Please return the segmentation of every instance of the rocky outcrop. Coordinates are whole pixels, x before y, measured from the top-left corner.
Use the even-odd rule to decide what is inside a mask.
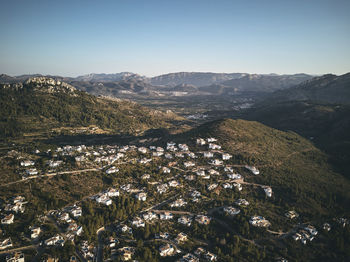
[[[60,92],[69,93],[74,93],[77,89],[71,85],[66,83],[59,80],[56,80],[52,78],[44,77],[32,77],[34,78],[30,78],[23,84],[27,87],[35,89],[34,90],[46,92],[51,93],[56,93]]]

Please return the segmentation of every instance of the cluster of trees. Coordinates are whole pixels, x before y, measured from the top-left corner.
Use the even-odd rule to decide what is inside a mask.
[[[131,133],[138,129],[141,130],[151,127],[160,127],[165,125],[164,121],[158,117],[152,115],[148,110],[130,103],[124,102],[102,101],[95,97],[86,93],[77,91],[76,95],[72,95],[64,93],[58,93],[52,94],[40,92],[36,92],[27,88],[19,90],[0,89],[0,94],[0,135],[3,137],[9,137],[18,136],[25,132],[33,130],[39,130],[42,126],[42,121],[52,127],[61,125],[76,126],[86,126],[94,124],[104,128],[112,129],[115,132],[126,132]],[[31,121],[25,121],[26,117],[31,119]]]

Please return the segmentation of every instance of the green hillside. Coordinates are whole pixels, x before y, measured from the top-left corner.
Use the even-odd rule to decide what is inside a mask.
[[[288,207],[294,207],[303,212],[305,216],[314,217],[342,215],[349,212],[348,207],[350,204],[350,183],[342,176],[332,171],[331,167],[328,163],[327,155],[323,153],[310,142],[297,134],[293,132],[285,132],[274,129],[254,121],[236,120],[227,119],[208,123],[183,135],[182,138],[189,137],[203,137],[212,136],[218,138],[223,148],[232,154],[235,161],[242,164],[248,164],[257,166],[262,172],[262,176],[257,176],[250,178],[255,182],[271,185],[275,189],[277,197],[276,204]]]
[[[7,137],[19,136],[27,133],[36,134],[39,132],[58,132],[62,131],[62,127],[87,127],[92,126],[100,132],[113,134],[120,133],[136,134],[151,128],[170,127],[172,122],[180,119],[176,115],[170,114],[165,114],[161,112],[148,109],[131,102],[118,100],[112,100],[104,98],[99,98],[77,90],[71,86],[52,79],[44,78],[37,78],[30,80],[23,84],[2,85],[0,89],[0,137]]]

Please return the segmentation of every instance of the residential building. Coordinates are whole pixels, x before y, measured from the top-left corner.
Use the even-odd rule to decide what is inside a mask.
[[[233,183],[233,185],[235,188],[236,189],[239,191],[243,191],[241,190],[243,189],[241,184],[239,183]]]
[[[195,162],[194,164],[192,161],[191,161],[184,162],[184,165],[186,168],[195,166]]]
[[[145,222],[139,217],[135,217],[132,222],[132,225],[138,227],[145,227]]]
[[[108,194],[101,194],[96,197],[96,202],[103,204],[107,206],[111,205],[112,204],[112,200],[106,195]]]
[[[28,160],[24,160],[20,162],[20,165],[24,167],[32,166],[36,163],[34,161]]]
[[[10,215],[6,215],[2,220],[1,218],[1,224],[5,224],[3,225],[8,224],[6,225],[11,224],[14,222],[14,214],[8,214]]]
[[[6,262],[24,262],[25,260],[24,254],[21,252],[15,252],[15,253],[7,255],[6,258]]]
[[[224,207],[223,210],[224,212],[231,216],[234,216],[240,213],[240,210],[237,208],[230,206],[226,207]]]
[[[189,149],[187,145],[185,144],[179,144],[178,146],[181,151],[189,151]]]
[[[288,218],[293,219],[299,217],[299,215],[296,211],[292,210],[287,212],[286,211],[285,216]]]
[[[199,145],[205,145],[206,143],[207,142],[203,139],[201,138],[197,138],[199,139],[196,139],[196,144]]]
[[[209,151],[205,152],[204,151],[203,156],[206,158],[212,158],[214,155],[214,153]]]
[[[227,174],[227,177],[230,179],[234,180],[238,180],[242,178],[242,176],[240,174],[236,173],[229,173],[231,174]]]
[[[272,197],[272,188],[268,186],[264,186],[262,187],[267,197]]]
[[[210,222],[211,220],[212,219],[204,215],[197,215],[195,219],[199,224],[208,225]]]
[[[119,169],[114,166],[110,167],[110,168],[106,170],[106,174],[111,174],[119,172]]]
[[[164,212],[159,215],[159,216],[161,220],[169,220],[173,219],[173,214],[170,212]]]
[[[58,235],[55,236],[50,238],[44,241],[45,245],[47,246],[62,245],[63,247],[64,241],[64,240],[62,236]]]
[[[39,227],[32,227],[31,230],[31,239],[37,239],[39,236],[41,232],[41,228]]]
[[[176,242],[178,243],[182,243],[187,241],[188,239],[188,237],[185,233],[181,232],[180,232],[175,239]]]
[[[183,215],[179,218],[178,219],[178,223],[185,225],[189,227],[191,225],[192,221],[192,217],[190,216]]]
[[[222,156],[222,160],[230,160],[232,157],[233,156],[227,153],[223,153]]]
[[[0,250],[3,250],[13,246],[11,238],[6,238],[8,239],[0,240]]]
[[[135,197],[137,200],[142,201],[146,201],[147,195],[147,193],[143,192],[141,192],[137,194],[136,193]]]
[[[188,203],[181,198],[176,200],[170,204],[170,207],[181,207],[186,205]]]
[[[328,223],[324,223],[322,227],[325,231],[330,231],[331,229],[331,225]]]
[[[260,172],[256,167],[252,166],[250,166],[246,165],[245,168],[252,172],[254,175],[258,175]]]
[[[209,149],[216,150],[220,150],[221,148],[221,146],[216,144],[210,143],[209,142],[209,147],[208,145]]]
[[[168,188],[168,184],[160,184],[162,185],[158,185],[157,188],[157,192],[160,194],[162,194],[166,192]]]
[[[212,184],[207,185],[207,189],[210,191],[211,191],[218,187],[218,184],[214,183]]]
[[[250,224],[257,227],[268,227],[272,224],[270,222],[263,217],[261,216],[252,216],[249,221]]]
[[[170,256],[174,255],[175,251],[175,250],[174,246],[168,243],[164,245],[162,245],[159,249],[160,255],[161,257]]]
[[[235,205],[236,204],[240,206],[248,206],[249,204],[249,202],[247,200],[243,199],[239,199],[235,201]]]

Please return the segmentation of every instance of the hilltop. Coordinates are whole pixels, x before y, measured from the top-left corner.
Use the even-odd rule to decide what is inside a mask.
[[[54,132],[59,132],[65,128],[86,127],[90,127],[98,133],[107,133],[111,134],[124,133],[137,133],[154,128],[171,127],[171,121],[182,120],[174,114],[167,114],[146,108],[129,101],[119,100],[93,96],[78,90],[70,84],[52,78],[42,77],[29,78],[25,83],[2,84],[0,90],[0,99],[1,117],[0,124],[1,136],[7,137],[20,135],[26,133],[35,135],[38,132],[44,132],[47,134]]]

